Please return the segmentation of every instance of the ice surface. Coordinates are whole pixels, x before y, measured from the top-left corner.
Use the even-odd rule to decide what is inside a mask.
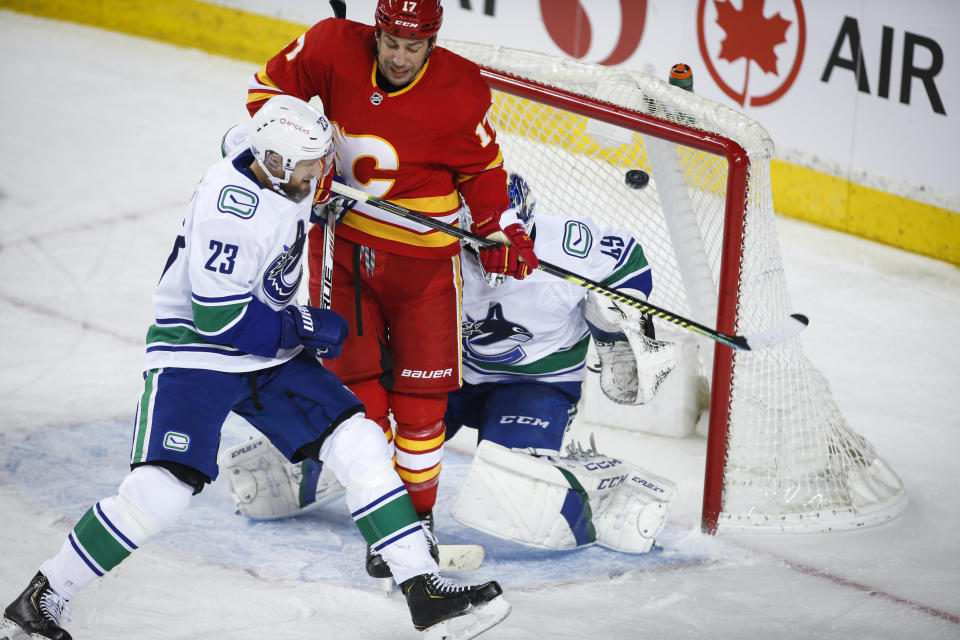
[[[652,638],[960,638],[960,464],[960,335],[960,274],[954,267],[790,220],[778,221],[794,307],[812,318],[803,338],[806,352],[828,377],[845,417],[901,475],[911,501],[901,518],[878,528],[835,534],[708,537],[698,533],[705,442],[597,431],[600,450],[630,452],[634,461],[675,481],[681,489],[658,552],[636,558],[593,548],[566,555],[532,550],[474,533],[455,524],[447,513],[469,463],[470,442],[458,435],[447,457],[438,510],[438,530],[447,543],[480,541],[487,546],[487,562],[480,571],[460,578],[499,579],[513,604],[512,616],[484,637],[509,639]],[[0,500],[0,606],[16,595],[89,504],[112,493],[125,470],[151,295],[196,182],[218,155],[219,139],[228,126],[243,119],[246,79],[255,66],[98,30],[0,11],[0,48],[5,86],[0,99]],[[385,597],[362,570],[363,545],[341,502],[292,520],[253,524],[235,515],[223,481],[201,493],[176,528],[161,535],[72,602],[74,621],[67,626],[77,639],[416,638],[401,597]],[[224,428],[225,445],[245,439],[250,428],[238,420]],[[592,427],[577,424],[574,435],[585,439]]]

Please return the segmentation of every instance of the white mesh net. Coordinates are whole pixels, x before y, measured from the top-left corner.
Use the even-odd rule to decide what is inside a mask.
[[[709,326],[716,326],[721,265],[723,259],[739,261],[738,302],[732,324],[739,335],[759,332],[792,313],[775,226],[769,168],[773,145],[764,129],[743,114],[644,74],[555,58],[544,54],[446,40],[440,44],[486,68],[583,96],[587,105],[610,104],[731,139],[746,150],[750,158],[743,239],[741,246],[723,247],[728,168],[726,158],[636,132],[626,120],[623,127],[593,120],[577,112],[495,90],[491,115],[507,168],[527,178],[542,210],[577,217],[590,216],[605,224],[627,230],[641,243],[654,272],[654,290],[649,302]],[[848,426],[835,404],[826,381],[803,354],[798,337],[767,351],[734,352],[728,414],[718,418],[729,430],[719,530],[838,530],[878,523],[898,515],[906,503],[900,479],[878,456],[872,446]],[[625,172],[640,168],[650,176],[649,185],[639,190],[626,185]],[[713,347],[700,349],[704,377],[712,371]],[[656,330],[668,339],[673,326],[659,323]],[[711,415],[711,430],[717,423],[717,416]]]

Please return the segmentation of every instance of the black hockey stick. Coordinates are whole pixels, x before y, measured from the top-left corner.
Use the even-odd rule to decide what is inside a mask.
[[[764,331],[750,335],[730,335],[705,326],[692,320],[674,314],[649,303],[625,294],[560,267],[541,260],[537,268],[572,283],[598,293],[675,325],[739,350],[759,350],[778,344],[796,335],[809,324],[808,318],[801,314],[792,314]],[[469,231],[443,222],[338,182],[334,182],[331,189],[336,193],[363,202],[382,210],[419,223],[425,226],[471,242],[481,247],[492,247],[498,245],[495,241],[484,238]]]
[[[329,0],[329,4],[330,4],[334,14],[334,17],[342,19],[346,17],[346,8],[344,0]]]

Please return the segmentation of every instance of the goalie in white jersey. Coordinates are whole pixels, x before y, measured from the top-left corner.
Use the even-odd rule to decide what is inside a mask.
[[[154,295],[155,322],[148,331],[144,386],[135,421],[130,470],[116,494],[94,504],[71,530],[59,553],[45,561],[22,594],[5,609],[0,638],[30,637],[70,640],[59,621],[73,595],[115,567],[151,537],[172,525],[188,506],[190,499],[218,476],[217,455],[222,424],[231,410],[245,417],[290,461],[319,460],[346,488],[346,502],[362,535],[386,560],[406,596],[415,627],[442,634],[453,617],[470,624],[454,637],[471,638],[505,617],[510,610],[496,581],[473,587],[454,585],[441,576],[410,498],[392,463],[392,456],[379,425],[365,418],[362,404],[318,359],[337,356],[348,331],[346,321],[333,311],[292,304],[301,278],[301,256],[318,184],[333,172],[332,126],[321,112],[300,100],[286,95],[272,98],[250,122],[250,143],[213,166],[199,183]]]
[[[627,462],[574,446],[561,456],[563,438],[580,397],[588,348],[592,335],[600,361],[601,389],[610,399],[623,404],[648,403],[676,363],[674,344],[656,340],[649,320],[641,312],[539,270],[520,282],[485,273],[472,250],[465,248],[462,258],[464,287],[462,336],[464,379],[462,388],[449,394],[446,417],[448,441],[463,426],[477,429],[479,445],[473,465],[452,512],[456,520],[490,534],[545,548],[568,549],[597,543],[623,552],[648,552],[664,523],[675,485]],[[624,231],[602,227],[589,218],[576,219],[535,212],[535,200],[523,177],[509,174],[510,199],[543,260],[644,301],[652,290],[651,268],[639,243]]]

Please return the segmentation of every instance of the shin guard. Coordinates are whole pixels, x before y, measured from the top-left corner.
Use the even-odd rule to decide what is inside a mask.
[[[443,444],[445,436],[445,425],[442,419],[446,408],[446,394],[417,395],[391,394],[390,399],[397,425],[397,432],[395,441],[397,470],[407,489],[418,513],[425,513],[431,510],[435,504],[441,466]]]

